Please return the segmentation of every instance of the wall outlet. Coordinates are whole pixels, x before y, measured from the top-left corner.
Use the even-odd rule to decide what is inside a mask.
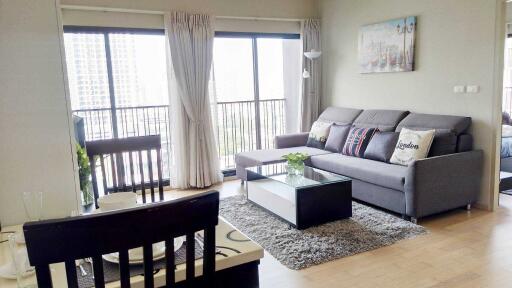
[[[454,93],[458,94],[462,94],[466,92],[466,87],[462,85],[461,85],[454,86],[454,90],[453,88]]]
[[[468,86],[467,87],[467,93],[479,93],[480,91],[480,86],[476,85],[470,85]]]

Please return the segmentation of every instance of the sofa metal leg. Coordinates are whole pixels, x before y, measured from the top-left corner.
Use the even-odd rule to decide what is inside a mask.
[[[418,219],[414,217],[411,217],[411,221],[413,224],[417,224],[418,223]]]
[[[468,203],[466,206],[466,210],[470,211],[472,207],[471,203]]]

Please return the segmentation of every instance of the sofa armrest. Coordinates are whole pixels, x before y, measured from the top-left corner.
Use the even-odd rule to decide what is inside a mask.
[[[416,161],[409,165],[405,181],[406,215],[417,218],[457,208],[473,203],[477,200],[479,194],[483,168],[483,150],[474,150],[470,151],[428,158]]]
[[[277,149],[295,147],[304,146],[306,145],[309,134],[308,132],[305,132],[301,133],[289,134],[277,136],[275,138],[275,148]]]

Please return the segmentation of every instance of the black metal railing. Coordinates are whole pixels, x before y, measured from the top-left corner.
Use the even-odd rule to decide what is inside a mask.
[[[218,117],[217,122],[218,148],[222,169],[231,169],[235,167],[235,155],[241,152],[259,149],[266,149],[273,148],[274,144],[274,137],[285,133],[285,99],[273,99],[269,100],[260,100],[258,107],[255,101],[247,101],[221,102],[217,103],[217,113]]]
[[[273,148],[275,135],[285,134],[285,100],[281,99],[259,100],[259,105],[254,101],[217,102],[216,106],[217,120],[218,151],[222,170],[229,170],[235,167],[234,157],[236,153],[252,150]],[[145,106],[116,108],[117,128],[117,135],[115,135],[112,123],[112,109],[106,108],[73,110],[73,114],[84,119],[84,128],[86,141],[115,138],[119,138],[160,134],[162,141],[162,159],[164,175],[169,175],[171,145],[170,136],[170,125],[167,105],[159,105],[157,106]]]

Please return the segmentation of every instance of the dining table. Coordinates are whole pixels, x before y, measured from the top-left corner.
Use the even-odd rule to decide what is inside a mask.
[[[215,265],[216,271],[216,280],[222,283],[222,287],[259,287],[259,282],[258,265],[264,254],[263,248],[234,227],[220,216],[219,221],[216,227],[216,249],[217,249]],[[50,265],[54,287],[67,287],[66,276],[64,262]],[[0,244],[0,267],[11,260],[8,241]],[[154,272],[155,287],[160,287],[165,286],[166,273],[166,269],[161,269]],[[177,283],[185,279],[185,263],[175,266],[175,278]],[[131,287],[144,287],[144,277],[140,275],[130,277]],[[17,288],[16,280],[11,280],[0,278],[0,287],[5,288]],[[2,227],[2,232],[22,232],[22,225]],[[200,277],[202,273],[202,258],[195,260],[195,265],[196,277]],[[120,281],[106,283],[106,287],[111,288],[115,288],[120,287]],[[17,249],[25,249],[24,244],[18,244]]]

